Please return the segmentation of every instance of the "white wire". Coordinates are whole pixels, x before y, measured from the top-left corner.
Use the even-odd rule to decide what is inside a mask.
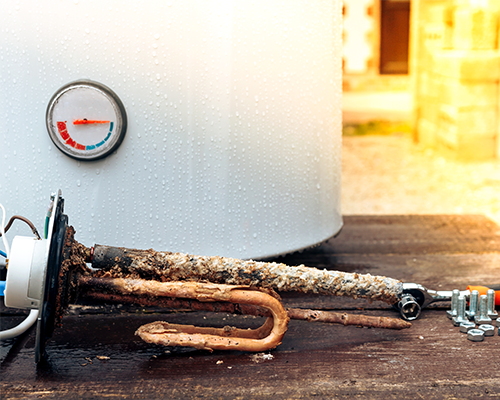
[[[5,236],[5,226],[6,212],[4,207],[0,202],[0,207],[2,210],[2,214],[3,214],[2,218],[2,222],[0,226],[0,233],[2,234],[2,238],[5,249],[5,251],[7,255],[7,259],[11,258],[10,257],[10,250],[9,245]]]
[[[19,336],[32,326],[37,320],[38,316],[38,310],[32,309],[26,319],[18,325],[16,327],[6,330],[0,332],[0,340],[4,340],[13,338]]]

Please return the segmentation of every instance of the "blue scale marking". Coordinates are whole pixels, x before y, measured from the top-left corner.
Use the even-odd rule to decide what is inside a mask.
[[[102,146],[110,137],[112,133],[114,124],[113,122],[110,122],[110,129],[105,139],[98,143],[94,145],[87,145],[85,149],[86,150],[93,150],[98,147]]]

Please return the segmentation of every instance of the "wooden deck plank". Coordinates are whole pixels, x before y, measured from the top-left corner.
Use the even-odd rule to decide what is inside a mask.
[[[469,342],[445,316],[444,307],[427,308],[409,330],[397,331],[292,321],[281,345],[275,350],[258,355],[241,352],[208,352],[190,349],[168,349],[143,343],[133,332],[141,325],[158,319],[170,322],[254,327],[263,321],[254,317],[200,313],[132,313],[126,308],[87,309],[74,307],[47,345],[48,360],[36,367],[34,363],[34,331],[10,343],[2,343],[0,358],[2,398],[100,398],[106,396],[129,398],[293,398],[325,397],[338,399],[361,397],[379,399],[416,398],[492,398],[500,396],[500,336],[491,337],[480,343]],[[302,264],[323,268],[386,275],[406,281],[416,282],[433,289],[464,289],[468,283],[498,283],[500,279],[500,251],[497,226],[481,217],[418,216],[383,217],[346,217],[344,229],[339,237],[313,249],[278,259],[293,265]],[[397,317],[397,312],[387,305],[351,299],[282,294],[285,306],[341,310],[350,312]],[[16,316],[2,317],[2,323],[13,323]],[[96,356],[106,356],[110,359],[100,360]]]

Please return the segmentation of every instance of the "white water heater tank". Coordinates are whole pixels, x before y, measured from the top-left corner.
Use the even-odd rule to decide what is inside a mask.
[[[335,235],[341,229],[340,198],[341,152],[341,0],[267,1],[225,1],[29,0],[3,2],[0,17],[0,201],[10,214],[22,214],[42,228],[50,193],[62,189],[66,213],[77,232],[76,238],[85,245],[102,244],[244,258],[264,258],[309,247]]]

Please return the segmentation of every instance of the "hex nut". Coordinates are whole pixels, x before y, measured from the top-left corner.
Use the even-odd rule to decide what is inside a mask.
[[[468,321],[470,322],[462,322],[460,325],[460,332],[464,333],[468,333],[471,329],[475,329],[476,328],[476,324],[472,322]]]
[[[484,340],[484,331],[479,329],[473,329],[469,331],[468,330],[467,336],[468,340],[476,342],[479,342]]]
[[[493,325],[489,324],[483,324],[478,327],[478,329],[484,331],[484,336],[494,336],[495,327]]]

